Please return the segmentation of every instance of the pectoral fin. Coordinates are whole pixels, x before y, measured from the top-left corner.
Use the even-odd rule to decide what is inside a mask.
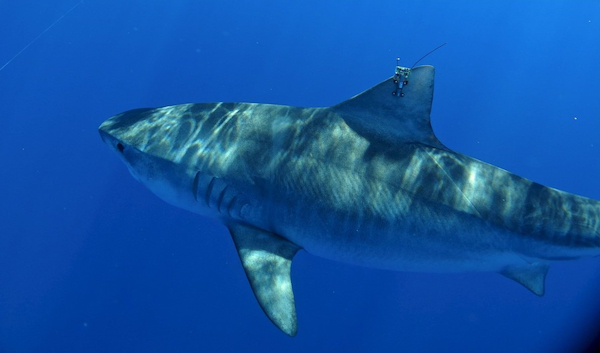
[[[290,275],[292,259],[300,247],[275,234],[263,230],[240,224],[233,224],[228,226],[246,274],[255,295],[264,312],[274,324],[286,334],[294,337],[297,332],[297,324],[294,299]]]
[[[507,267],[500,272],[504,276],[513,280],[519,283],[538,296],[543,296],[545,289],[545,280],[549,265],[542,263],[535,263],[524,266],[511,266]]]

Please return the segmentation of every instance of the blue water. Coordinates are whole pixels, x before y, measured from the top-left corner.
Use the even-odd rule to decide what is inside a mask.
[[[96,129],[103,120],[124,110],[192,102],[243,101],[326,107],[344,100],[392,76],[397,56],[406,67],[443,42],[448,44],[421,62],[437,67],[432,123],[440,140],[451,148],[547,185],[600,200],[600,1],[352,1],[115,1],[84,0],[0,71],[0,352],[163,352],[167,351],[260,352],[578,352],[600,331],[600,258],[554,263],[547,277],[546,296],[539,298],[512,281],[493,273],[461,274],[398,273],[344,265],[299,252],[292,269],[299,324],[298,336],[290,339],[270,323],[256,303],[225,227],[164,203],[139,184],[100,139]],[[76,4],[78,0],[43,1],[0,0],[0,66],[4,64]]]

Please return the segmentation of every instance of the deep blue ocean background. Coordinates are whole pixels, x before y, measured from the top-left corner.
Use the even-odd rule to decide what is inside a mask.
[[[46,32],[42,33],[80,0],[0,0],[0,67],[32,43],[0,71],[0,352],[498,352],[576,352],[584,350],[600,330],[600,257],[554,263],[548,273],[545,297],[537,297],[513,281],[493,273],[436,274],[391,272],[336,263],[300,251],[291,267],[300,329],[295,339],[285,336],[265,317],[251,291],[227,230],[220,224],[166,204],[133,179],[118,158],[101,142],[96,129],[103,120],[124,110],[196,102],[241,101],[324,107],[343,101],[393,75],[396,58],[406,67],[443,42],[449,44],[420,62],[437,67],[432,123],[440,140],[449,147],[541,183],[600,200],[600,1],[133,1],[84,0]]]

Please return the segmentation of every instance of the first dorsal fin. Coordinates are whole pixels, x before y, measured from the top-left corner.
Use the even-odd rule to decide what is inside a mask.
[[[228,226],[246,274],[256,298],[264,312],[275,325],[285,333],[291,336],[295,336],[297,332],[297,324],[294,298],[290,275],[292,259],[300,247],[272,233],[242,224],[232,224]]]
[[[413,143],[417,142],[440,148],[445,148],[434,134],[430,121],[430,115],[433,97],[434,79],[435,70],[433,66],[420,66],[413,69],[402,68],[402,76],[394,76],[344,102],[329,108],[333,111],[341,115],[349,126],[359,134],[376,136],[394,142]]]

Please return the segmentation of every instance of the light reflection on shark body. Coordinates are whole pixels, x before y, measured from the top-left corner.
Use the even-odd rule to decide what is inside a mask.
[[[491,165],[448,149],[434,135],[429,118],[433,96],[434,69],[430,65],[402,71],[407,77],[395,76],[344,102],[328,108],[302,108],[265,104],[239,103],[188,104],[124,112],[105,121],[99,128],[102,139],[119,154],[133,175],[157,195],[173,205],[219,220],[229,228],[250,283],[262,308],[274,324],[290,336],[297,332],[295,308],[290,276],[291,261],[299,249],[330,259],[360,265],[394,270],[442,272],[483,271],[497,272],[522,284],[537,295],[543,295],[545,278],[550,261],[600,255],[600,202],[540,185]]]

